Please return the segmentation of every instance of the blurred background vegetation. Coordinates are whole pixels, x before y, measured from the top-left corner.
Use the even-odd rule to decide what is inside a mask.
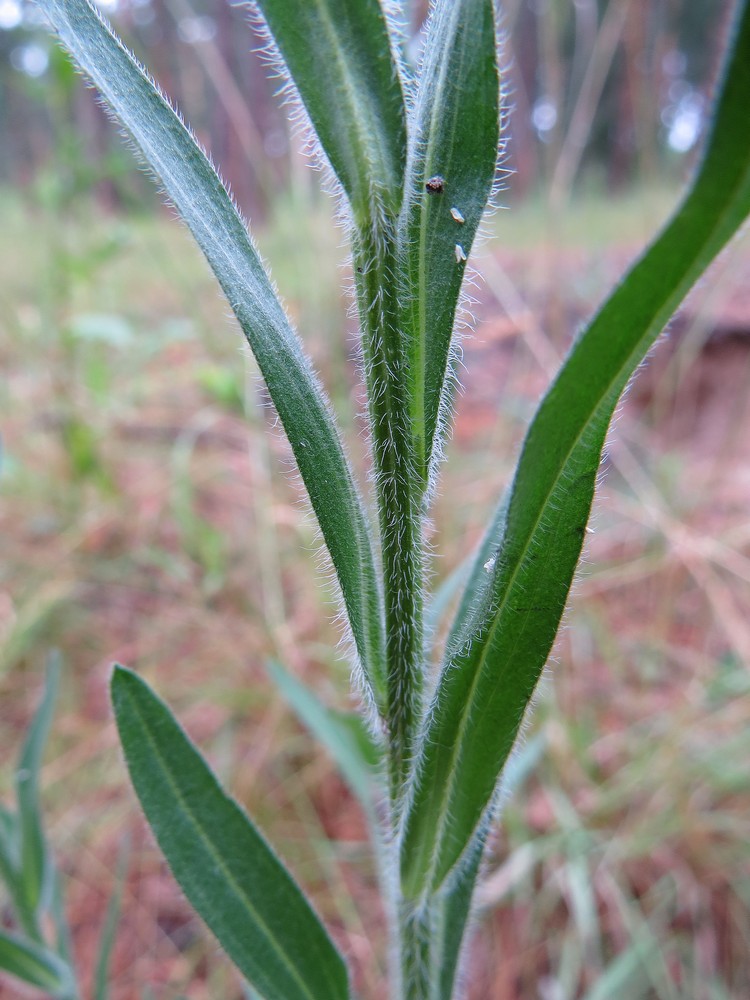
[[[50,39],[30,2],[0,0],[0,795],[7,798],[17,748],[39,697],[48,649],[60,648],[65,664],[62,695],[43,778],[50,834],[62,867],[78,965],[87,984],[124,837],[132,844],[113,974],[112,1000],[240,997],[237,983],[174,887],[137,814],[116,746],[106,693],[112,660],[136,667],[167,697],[224,778],[289,860],[343,946],[364,995],[381,998],[384,944],[362,818],[346,787],[273,690],[262,665],[274,655],[336,705],[351,705],[332,601],[316,566],[316,540],[262,386],[207,269],[103,111]],[[472,1000],[744,999],[750,995],[750,533],[749,256],[746,238],[717,263],[680,314],[621,408],[584,568],[514,774],[515,794],[507,806],[480,897],[482,919],[468,962]],[[473,543],[505,482],[533,407],[576,330],[672,208],[700,147],[732,6],[729,0],[508,0],[504,5],[510,118],[506,188],[479,257],[456,428],[434,515],[435,581],[445,580]],[[364,480],[368,459],[361,433],[355,326],[339,288],[350,276],[341,232],[279,104],[244,7],[219,0],[109,0],[102,8],[184,114],[227,178],[332,396]],[[425,3],[412,3],[406,53],[416,59]],[[27,995],[0,977],[0,998]]]
[[[611,190],[639,181],[653,181],[673,172],[696,143],[705,124],[707,92],[715,76],[731,6],[730,0],[696,3],[691,0],[654,0],[647,4],[622,0],[510,0],[503,7],[508,56],[507,83],[514,109],[510,191],[525,195],[551,183],[554,197],[565,197],[578,177]],[[103,0],[100,7],[114,18],[119,32],[175,101],[222,169],[242,209],[261,214],[289,182],[296,153],[284,109],[274,97],[275,86],[256,51],[263,44],[249,25],[245,4],[204,0]],[[0,181],[40,191],[65,184],[73,191],[93,191],[109,209],[148,210],[156,203],[150,186],[131,171],[131,161],[93,96],[77,84],[72,67],[46,34],[39,14],[28,0],[0,0],[0,130],[4,138],[0,154]],[[411,4],[407,53],[415,59],[428,0],[415,0]]]

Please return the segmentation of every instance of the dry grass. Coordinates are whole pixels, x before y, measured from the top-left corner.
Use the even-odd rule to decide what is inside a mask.
[[[93,967],[99,930],[123,838],[131,837],[131,861],[115,958],[112,1000],[237,997],[238,986],[174,887],[135,809],[116,747],[106,688],[113,659],[135,666],[160,690],[311,892],[353,964],[363,996],[382,997],[383,934],[362,818],[341,781],[270,689],[262,664],[274,654],[334,702],[346,704],[346,665],[336,658],[331,596],[319,585],[314,529],[303,509],[261,388],[203,265],[179,228],[160,220],[94,221],[84,206],[77,218],[51,219],[37,209],[10,211],[0,242],[0,390],[4,461],[0,486],[0,746],[17,747],[39,693],[46,650],[61,648],[67,668],[44,780],[50,834],[66,878],[68,907],[84,981]],[[750,574],[748,405],[750,314],[740,267],[728,256],[698,292],[621,409],[583,573],[518,765],[516,794],[508,804],[481,892],[483,918],[468,960],[474,1000],[603,1000],[608,997],[740,1000],[750,994],[750,630],[746,612]],[[439,579],[461,560],[511,469],[514,450],[552,364],[579,322],[653,224],[653,210],[635,219],[634,204],[560,219],[554,244],[545,237],[532,208],[503,216],[497,228],[508,250],[485,256],[477,335],[466,344],[464,390],[435,521]],[[361,405],[353,377],[354,348],[336,292],[338,241],[324,210],[293,202],[280,210],[261,243],[348,426]],[[102,261],[115,225],[121,240]],[[0,987],[0,997],[20,996],[16,986]]]

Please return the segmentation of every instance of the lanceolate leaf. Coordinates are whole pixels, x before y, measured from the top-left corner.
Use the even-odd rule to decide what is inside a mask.
[[[406,197],[399,232],[404,284],[401,295],[404,306],[401,319],[412,383],[411,416],[417,459],[423,479],[427,477],[442,405],[448,405],[446,375],[458,299],[468,257],[494,181],[499,141],[499,84],[493,0],[438,0],[428,30],[416,104],[411,123]]]
[[[182,122],[87,0],[36,0],[70,53],[95,83],[137,143],[204,252],[253,350],[290,442],[338,576],[358,652],[379,704],[383,703],[385,687],[382,662],[382,611],[374,569],[371,541],[361,503],[326,401],[298,340],[276,296],[245,227],[213,167]]]
[[[131,777],[147,818],[172,871],[195,910],[203,918],[244,976],[269,1000],[344,1000],[350,996],[344,963],[298,886],[238,805],[223,792],[212,772],[167,708],[134,673],[117,666],[112,683],[112,695],[119,732]]]
[[[512,487],[505,529],[496,561],[485,618],[463,650],[446,665],[432,709],[403,842],[402,881],[407,896],[414,898],[440,885],[462,857],[491,802],[499,774],[509,754],[555,636],[582,544],[607,428],[619,395],[685,294],[750,213],[750,6],[743,2],[735,41],[705,160],[688,197],[665,230],[612,295],[573,350],[538,411],[527,436]]]
[[[356,222],[364,225],[379,210],[392,217],[398,213],[401,204],[406,145],[405,113],[399,76],[393,58],[388,29],[379,0],[256,0],[287,66],[326,155],[349,198]]]

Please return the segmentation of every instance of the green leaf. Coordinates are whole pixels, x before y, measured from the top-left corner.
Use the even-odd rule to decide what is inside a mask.
[[[411,379],[411,416],[417,461],[426,482],[443,409],[449,405],[450,388],[446,378],[457,304],[468,257],[495,179],[499,134],[499,82],[494,7],[493,0],[440,0],[435,7],[428,29],[414,117],[411,124],[406,184],[407,196],[399,226],[402,313],[401,318]],[[436,177],[441,182],[428,185]]]
[[[375,573],[369,528],[357,490],[328,406],[299,341],[281,307],[249,235],[216,172],[183,123],[87,0],[36,0],[67,49],[99,89],[132,136],[204,252],[252,348],[291,446],[337,573],[359,657],[379,705],[385,704],[381,600]]]
[[[375,476],[378,492],[384,588],[384,664],[388,692],[379,705],[389,730],[394,788],[405,771],[404,761],[412,756],[411,742],[419,712],[419,682],[422,654],[421,633],[413,624],[420,620],[421,533],[408,472],[411,434],[402,386],[403,352],[397,324],[394,229],[402,203],[407,144],[403,96],[387,23],[379,0],[259,0],[259,6],[326,154],[349,199],[354,222],[353,247]]]
[[[614,407],[631,376],[687,292],[750,214],[750,7],[744,3],[706,157],[689,194],[669,225],[611,296],[577,344],[545,398],[528,432],[512,487],[505,527],[482,618],[469,643],[446,664],[433,705],[402,845],[402,885],[412,899],[438,887],[459,862],[493,799],[499,774],[508,757],[556,633],[582,544],[598,472],[601,452]]]
[[[485,838],[481,836],[472,844],[470,857],[453,882],[436,902],[436,919],[434,936],[431,942],[431,956],[434,964],[437,988],[434,1000],[453,1000],[456,977],[459,967],[462,946],[471,910],[471,903],[485,845]]]
[[[471,562],[464,589],[446,644],[446,657],[450,658],[462,648],[476,629],[476,619],[480,617],[487,602],[493,579],[493,572],[501,545],[507,516],[509,496],[506,492],[498,505],[481,542]]]
[[[453,1000],[456,978],[460,968],[461,951],[470,917],[472,900],[486,843],[487,828],[483,827],[473,839],[467,853],[467,860],[454,873],[431,903],[434,915],[430,951],[430,963],[435,984],[433,993],[435,1000]],[[546,741],[543,734],[536,734],[520,751],[510,759],[503,775],[503,798],[511,796],[537,766],[546,747]]]
[[[27,930],[38,929],[41,912],[50,902],[49,893],[51,889],[52,863],[46,845],[39,794],[39,776],[54,709],[60,674],[59,656],[54,654],[50,657],[47,669],[44,695],[28,729],[15,775],[16,794],[18,803],[20,859],[18,874],[18,903],[21,908],[19,916]]]
[[[136,674],[116,666],[112,682],[112,696],[118,728],[131,779],[151,827],[171,869],[194,909],[206,922],[238,969],[269,1000],[342,1000],[349,996],[346,968],[340,956],[299,888],[243,811],[221,788],[207,765],[165,705]]]
[[[397,215],[401,205],[406,147],[405,112],[401,88],[385,17],[378,0],[258,0],[258,4],[330,163],[347,194],[358,225],[384,212],[389,217]]]
[[[0,969],[11,974],[24,982],[47,991],[47,995],[53,998],[67,998],[75,995],[75,988],[70,969],[61,959],[42,945],[23,939],[0,928]]]
[[[269,661],[266,665],[266,669],[285,699],[303,724],[328,750],[351,789],[370,815],[373,810],[373,797],[378,781],[378,766],[383,754],[370,734],[362,717],[358,713],[336,711],[325,706],[310,689],[300,682],[277,662]]]

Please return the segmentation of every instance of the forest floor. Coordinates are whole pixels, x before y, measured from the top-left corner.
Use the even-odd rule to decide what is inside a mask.
[[[48,832],[62,870],[77,960],[88,997],[101,926],[122,851],[129,859],[109,1000],[240,1000],[234,976],[176,889],[136,809],[116,742],[106,689],[114,660],[135,668],[155,686],[300,878],[352,964],[360,995],[383,1000],[384,938],[364,820],[331,762],[299,726],[265,674],[264,663],[275,656],[333,705],[351,705],[333,598],[320,573],[315,530],[303,501],[252,361],[186,232],[167,219],[97,219],[90,204],[65,217],[3,197],[4,227],[0,234],[0,798],[10,795],[13,756],[41,694],[45,659],[53,646],[63,653],[64,681],[42,779]],[[692,295],[633,384],[614,424],[581,573],[516,766],[514,794],[506,806],[479,894],[480,920],[466,964],[471,1000],[742,999],[750,996],[750,480],[750,246],[747,236],[720,260]],[[504,485],[537,400],[576,331],[667,212],[672,196],[661,191],[589,200],[552,219],[535,203],[498,215],[479,258],[471,334],[465,338],[456,423],[433,513],[434,580],[444,581],[474,544]],[[324,203],[311,204],[300,193],[279,206],[259,242],[334,402],[363,482],[367,474],[353,324],[339,293],[342,252]],[[0,998],[27,996],[0,978]]]

